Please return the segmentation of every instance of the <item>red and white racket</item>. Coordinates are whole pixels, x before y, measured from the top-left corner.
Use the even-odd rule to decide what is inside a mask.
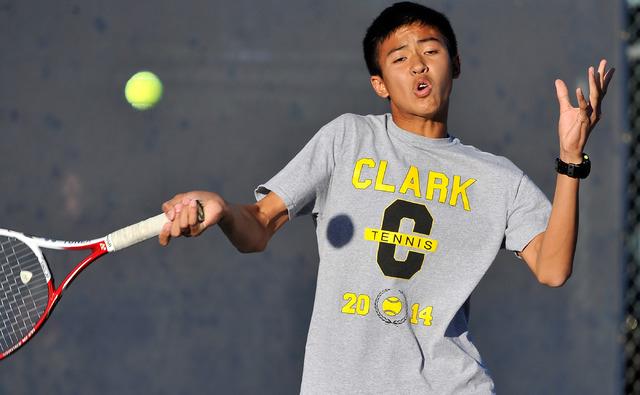
[[[87,241],[62,241],[30,236],[16,231],[0,229],[0,360],[8,356],[27,342],[42,326],[59,300],[62,293],[81,271],[98,258],[108,253],[123,249],[158,235],[168,219],[163,213],[156,216],[121,229],[101,238]],[[41,248],[60,250],[90,250],[90,254],[77,265],[56,288],[47,262]],[[204,216],[202,205],[198,201],[198,220],[202,221]]]

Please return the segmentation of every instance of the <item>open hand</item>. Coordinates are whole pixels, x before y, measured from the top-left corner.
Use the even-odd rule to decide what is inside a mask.
[[[559,128],[560,150],[560,158],[567,163],[581,163],[583,150],[589,136],[595,126],[602,116],[601,109],[602,101],[606,94],[609,83],[613,76],[615,69],[606,70],[607,60],[601,60],[597,72],[594,67],[589,67],[589,94],[588,101],[580,88],[576,90],[578,108],[572,106],[567,87],[562,80],[555,80],[555,86],[560,108]]]

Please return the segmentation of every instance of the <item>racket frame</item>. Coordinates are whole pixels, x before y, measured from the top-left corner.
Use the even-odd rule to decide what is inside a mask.
[[[14,345],[0,354],[0,360],[8,356],[33,337],[35,334],[44,324],[57,304],[62,294],[68,286],[90,263],[109,252],[107,240],[106,236],[98,239],[83,241],[67,241],[44,238],[27,235],[19,232],[4,229],[0,229],[0,235],[16,238],[26,244],[33,252],[37,258],[44,274],[48,289],[48,297],[47,304],[41,317],[32,329]],[[91,253],[87,256],[64,278],[56,288],[51,269],[45,256],[41,249],[43,248],[54,250],[91,250]]]
[[[17,239],[27,245],[33,252],[37,258],[44,274],[48,290],[48,297],[47,304],[40,318],[33,328],[15,344],[0,354],[0,361],[10,355],[32,338],[44,324],[57,304],[62,294],[73,280],[91,263],[102,256],[115,251],[123,249],[158,235],[165,223],[170,222],[164,213],[155,216],[118,230],[100,238],[82,241],[67,241],[33,236],[11,230],[0,228],[0,235]],[[90,254],[83,259],[64,279],[56,288],[52,272],[41,248],[53,250],[91,250]],[[198,222],[202,222],[204,218],[204,209],[200,201],[196,200],[198,217]]]
[[[0,235],[17,239],[27,245],[33,252],[37,258],[44,274],[48,289],[48,297],[47,304],[40,318],[33,328],[15,344],[0,354],[0,361],[14,352],[32,338],[44,324],[57,304],[62,294],[73,280],[94,261],[107,253],[122,249],[160,233],[162,226],[169,221],[163,213],[156,216],[97,239],[82,241],[67,241],[33,236],[15,231],[0,228]],[[45,255],[42,251],[43,247],[50,250],[90,250],[90,254],[80,261],[66,277],[56,286],[52,273]],[[127,231],[133,227],[138,227],[143,224],[154,229],[150,230],[144,229],[147,233],[135,240],[120,246],[114,244],[112,239],[119,232]]]

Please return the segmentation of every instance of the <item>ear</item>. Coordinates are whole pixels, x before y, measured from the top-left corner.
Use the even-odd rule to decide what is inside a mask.
[[[377,95],[383,98],[388,98],[389,96],[385,83],[381,76],[371,76],[371,83]]]
[[[452,60],[452,71],[453,79],[457,79],[460,75],[461,71],[461,59],[460,55],[456,55]]]

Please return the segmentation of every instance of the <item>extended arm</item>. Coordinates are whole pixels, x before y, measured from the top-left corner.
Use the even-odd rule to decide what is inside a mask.
[[[520,254],[541,283],[553,286],[562,286],[572,273],[573,263],[577,240],[579,215],[578,206],[579,179],[558,174],[552,210],[546,230],[531,241]],[[578,164],[582,163],[582,155],[589,135],[601,117],[601,104],[615,69],[606,70],[606,61],[602,60],[597,71],[592,66],[589,70],[589,101],[587,101],[581,89],[577,89],[578,108],[574,108],[571,104],[567,88],[563,81],[556,80],[555,85],[560,108],[560,117],[559,121],[560,159],[566,163]]]
[[[234,246],[241,252],[258,252],[264,250],[273,234],[289,219],[285,203],[275,193],[270,193],[260,201],[253,204],[243,205],[227,202],[215,193],[195,191],[176,196],[163,204],[163,209],[172,222],[165,225],[159,237],[160,244],[167,245],[172,237],[187,236],[198,236],[208,227],[218,224],[221,229]],[[196,200],[200,200],[203,205],[206,217],[202,223],[197,222],[197,213]]]

